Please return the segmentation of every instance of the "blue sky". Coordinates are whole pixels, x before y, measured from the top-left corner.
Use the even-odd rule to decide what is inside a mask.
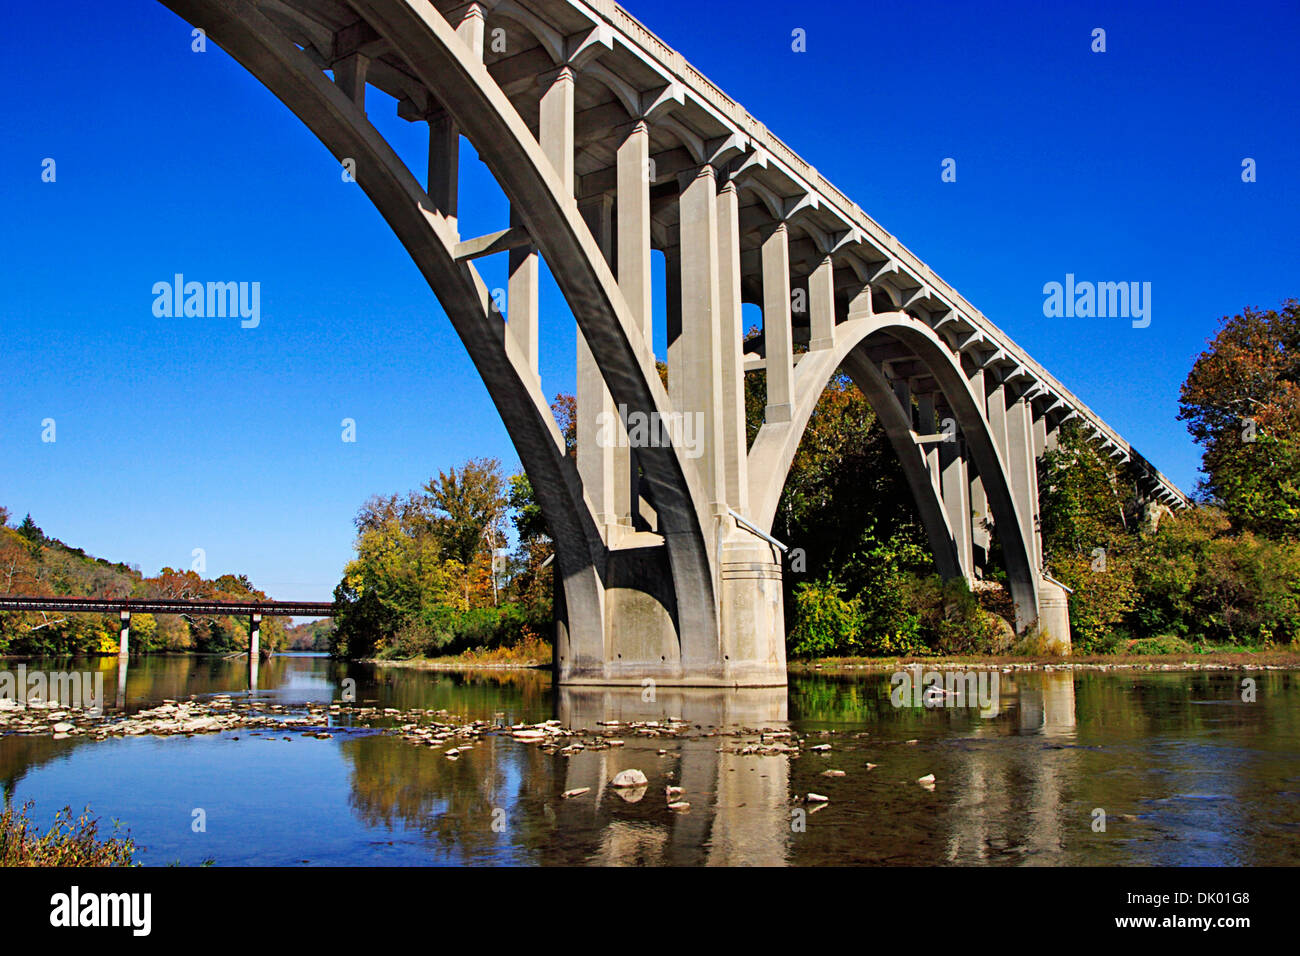
[[[418,272],[357,186],[342,183],[334,159],[270,94],[217,48],[191,53],[188,25],[153,1],[95,4],[53,0],[10,10],[0,44],[11,87],[0,109],[0,188],[4,389],[0,390],[0,502],[19,516],[30,511],[46,532],[103,557],[139,563],[145,572],[190,565],[193,548],[205,549],[209,575],[240,570],[278,598],[327,599],[351,553],[352,515],[369,493],[411,490],[441,469],[481,454],[518,466],[512,446],[464,350]],[[1300,294],[1298,73],[1292,66],[1300,12],[1283,4],[962,4],[724,3],[662,0],[628,8],[776,133],[1007,332],[1187,491],[1194,487],[1200,454],[1176,419],[1178,387],[1221,316]],[[262,325],[245,330],[237,319],[155,318],[151,287],[179,272],[192,279],[260,281]],[[1069,273],[1086,280],[1152,282],[1152,321],[1044,318],[1042,286]],[[574,333],[554,288],[542,289],[543,376],[548,394],[572,390]],[[471,153],[463,159],[462,233],[504,228],[506,205]],[[371,93],[371,114],[423,177],[419,129],[394,118],[390,99]],[[1258,182],[1241,182],[1243,158],[1257,160]],[[1107,52],[1091,53],[1091,31],[1106,29]],[[357,442],[341,441],[341,419],[356,419]],[[940,163],[955,158],[957,182],[941,183]],[[56,159],[56,182],[40,181],[44,158]],[[807,52],[791,50],[792,30],[806,30]],[[40,441],[45,418],[56,420],[57,441]]]

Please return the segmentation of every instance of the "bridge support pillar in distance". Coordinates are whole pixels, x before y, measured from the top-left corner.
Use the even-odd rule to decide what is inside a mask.
[[[126,658],[129,652],[129,640],[131,612],[123,609],[120,613],[120,619],[121,623],[120,627],[119,648],[118,655],[122,658]]]
[[[260,629],[262,614],[254,613],[250,616],[249,639],[249,690],[256,690],[258,686],[258,676],[260,660]]]

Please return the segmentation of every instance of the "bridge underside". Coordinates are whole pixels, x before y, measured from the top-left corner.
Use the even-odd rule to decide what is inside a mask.
[[[163,0],[253,73],[313,131],[367,194],[401,240],[454,324],[505,423],[540,502],[555,544],[557,595],[556,671],[560,682],[761,686],[786,683],[781,545],[769,536],[779,497],[804,428],[826,383],[842,368],[867,394],[902,463],[942,574],[975,580],[997,534],[1021,632],[1036,626],[1064,651],[1070,643],[1063,591],[1043,575],[1035,465],[1065,421],[1079,418],[1118,457],[1140,460],[1119,437],[990,322],[786,146],[627,13],[607,0],[485,0],[479,3],[407,0]],[[577,455],[570,458],[539,381],[539,260],[545,259],[577,322]],[[471,143],[510,202],[510,220],[488,236],[461,236],[457,208],[461,142]],[[369,121],[366,100],[370,86],[395,98],[399,118],[428,127],[428,175],[419,180]],[[750,448],[745,431],[744,376],[761,370],[766,384],[764,424]],[[507,265],[507,289],[489,291],[474,262],[498,254]],[[1155,469],[1146,468],[1147,493],[1177,505],[1184,499]],[[761,336],[747,340],[742,313],[747,303],[762,312]],[[666,318],[667,354],[653,352],[655,304]],[[652,256],[663,255],[666,283],[652,282]],[[660,382],[656,359],[667,362],[667,387]]]

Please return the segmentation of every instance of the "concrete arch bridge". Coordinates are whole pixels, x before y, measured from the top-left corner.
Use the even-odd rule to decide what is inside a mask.
[[[1065,650],[1069,640],[1064,591],[1043,573],[1034,466],[1064,422],[1077,418],[1117,458],[1140,463],[1145,494],[1177,507],[1185,496],[1030,356],[772,133],[622,8],[608,0],[163,0],[250,71],[343,162],[407,249],[458,332],[508,429],[554,537],[558,578],[555,665],[560,683],[756,686],[785,684],[781,546],[769,533],[786,474],[817,397],[839,368],[847,372],[870,399],[901,461],[942,574],[972,577],[993,525],[1000,540],[1019,630],[1038,624]],[[543,257],[577,323],[577,457],[568,458],[538,375],[538,280]],[[459,149],[470,142],[511,204],[509,220],[490,235],[462,236],[457,216]],[[368,118],[367,92],[372,86],[396,99],[399,117],[428,128],[428,169],[409,169]],[[698,425],[698,441],[688,447],[671,428],[635,446],[600,433],[612,414]],[[765,421],[749,449],[744,426],[743,376],[760,368],[766,373]],[[474,262],[499,252],[509,258],[506,306],[500,309]],[[667,388],[656,373],[651,304],[661,295],[667,327]],[[755,351],[744,350],[743,303],[761,307],[763,335]],[[664,255],[666,283],[653,289],[651,256]]]

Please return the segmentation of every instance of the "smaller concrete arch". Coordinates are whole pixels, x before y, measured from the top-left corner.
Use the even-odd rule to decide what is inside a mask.
[[[1038,617],[1038,570],[1025,545],[1024,524],[1011,489],[1008,470],[992,437],[981,399],[977,401],[954,353],[926,323],[903,313],[893,312],[845,321],[836,327],[835,347],[807,352],[796,366],[794,412],[790,421],[764,423],[749,453],[751,520],[770,532],[782,489],[804,431],[824,387],[842,365],[867,396],[891,439],[912,490],[940,572],[949,578],[962,574],[952,530],[915,442],[910,412],[899,405],[881,372],[867,354],[867,347],[874,341],[894,340],[911,350],[933,378],[952,411],[983,482],[996,527],[1004,530],[1000,538],[1019,627],[1026,627]]]

